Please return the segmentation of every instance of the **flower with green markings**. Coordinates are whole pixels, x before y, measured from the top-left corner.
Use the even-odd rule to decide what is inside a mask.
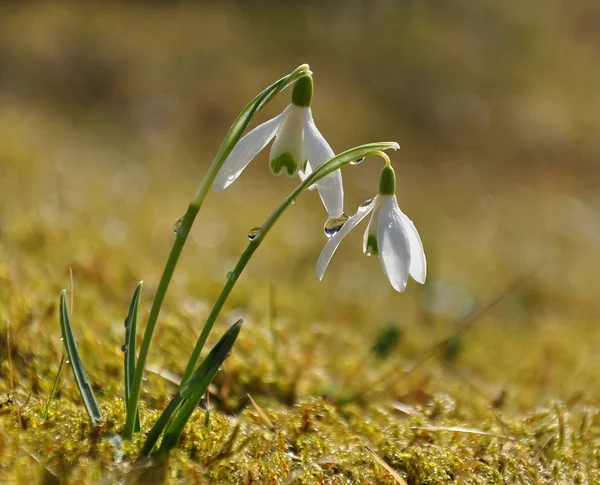
[[[276,175],[283,173],[289,176],[299,175],[303,180],[315,169],[335,156],[333,151],[315,125],[311,110],[313,90],[313,81],[311,76],[306,76],[296,81],[292,95],[292,103],[286,107],[282,113],[252,130],[237,143],[224,163],[213,183],[213,189],[217,191],[223,190],[236,180],[246,167],[271,140],[275,138],[270,152],[269,163],[270,170]],[[315,183],[316,187],[330,218],[340,217],[343,213],[343,189],[341,171],[337,170]]]
[[[318,280],[322,279],[325,271],[332,257],[343,238],[370,213],[372,213],[370,221],[364,235],[363,244],[363,252],[370,256],[379,256],[382,267],[393,288],[400,292],[405,290],[409,274],[419,283],[424,283],[426,278],[426,259],[420,237],[413,223],[399,208],[395,194],[395,174],[393,169],[389,164],[382,170],[378,195],[360,205],[356,214],[350,217],[340,230],[328,240],[317,261],[316,274]]]

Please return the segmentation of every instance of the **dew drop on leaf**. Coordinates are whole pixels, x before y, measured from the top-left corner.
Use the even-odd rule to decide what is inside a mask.
[[[121,350],[122,352],[126,353],[128,350],[128,346],[129,345],[126,344],[122,345]]]
[[[173,233],[176,237],[177,236],[182,225],[183,220],[183,216],[182,218],[178,219],[174,225],[173,228]]]
[[[248,233],[248,239],[252,241],[256,236],[260,233],[261,227],[255,227],[251,229],[250,230]]]
[[[325,235],[329,238],[333,237],[343,226],[350,217],[343,213],[340,217],[335,218],[331,218],[326,221],[324,225],[324,231]]]

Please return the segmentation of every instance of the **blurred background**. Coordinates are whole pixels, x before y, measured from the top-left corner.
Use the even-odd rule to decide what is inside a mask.
[[[58,326],[52,306],[73,268],[77,311],[89,324],[79,332],[118,355],[125,307],[137,279],[145,279],[148,304],[171,245],[173,224],[182,214],[238,111],[259,91],[300,64],[309,63],[316,79],[313,112],[317,125],[336,152],[370,141],[397,140],[403,148],[391,156],[399,178],[398,202],[421,233],[429,263],[428,285],[410,282],[405,295],[393,292],[376,260],[362,256],[360,229],[343,241],[321,284],[314,279],[314,264],[325,240],[322,227],[326,215],[315,192],[306,194],[287,213],[250,264],[230,300],[229,311],[245,314],[251,323],[236,355],[260,369],[262,354],[250,350],[270,335],[266,320],[275,311],[282,350],[293,360],[313,344],[316,335],[328,350],[312,364],[325,370],[309,380],[330,382],[354,358],[352,348],[366,353],[378,330],[392,323],[403,330],[402,358],[412,358],[454,330],[457,321],[503,293],[515,281],[535,271],[466,335],[458,358],[461,366],[489,385],[522,385],[517,397],[530,405],[545,392],[561,396],[597,388],[598,258],[600,254],[600,95],[600,3],[593,1],[563,2],[558,0],[441,2],[420,0],[220,2],[120,2],[84,5],[76,2],[2,3],[0,7],[0,282],[3,317],[13,320],[17,335],[48,328],[59,356]],[[181,337],[191,328],[195,333],[247,242],[247,230],[260,224],[297,181],[270,175],[265,150],[230,189],[209,196],[190,237],[163,313],[167,327],[181,332],[164,339],[150,359],[175,370],[183,367],[192,339]],[[376,192],[380,162],[374,159],[344,171],[347,213]],[[289,90],[274,100],[252,126],[280,112],[289,103]],[[179,345],[169,351],[169,338]]]

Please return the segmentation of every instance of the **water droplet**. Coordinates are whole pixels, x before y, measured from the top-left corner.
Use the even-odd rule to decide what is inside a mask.
[[[127,330],[129,327],[129,319],[126,318],[124,321],[124,326]]]
[[[358,165],[362,163],[365,159],[365,157],[361,157],[363,158],[360,158],[349,163],[352,165]]]
[[[343,213],[340,217],[336,218],[332,218],[328,219],[324,225],[324,231],[325,235],[329,238],[333,237],[343,226],[350,217]]]
[[[64,341],[64,337],[61,336],[60,339],[60,341]]]
[[[122,345],[121,350],[122,352],[126,353],[128,350],[128,346],[129,345],[126,344]]]
[[[372,198],[367,200],[361,204],[360,204],[359,208],[363,208],[368,206],[373,202],[374,198]]]
[[[255,227],[251,229],[250,230],[248,233],[248,239],[252,241],[260,233],[261,227]]]
[[[295,202],[295,199],[292,199],[290,202],[292,205],[295,204],[296,200]]]
[[[229,279],[231,279],[233,277],[233,273],[234,272],[230,271],[226,274],[226,278]]]
[[[65,364],[69,365],[70,364],[70,360],[66,359],[68,360],[65,360]]]
[[[178,219],[174,225],[173,228],[173,233],[176,237],[178,235],[179,231],[181,228],[183,220],[183,216],[182,218]]]

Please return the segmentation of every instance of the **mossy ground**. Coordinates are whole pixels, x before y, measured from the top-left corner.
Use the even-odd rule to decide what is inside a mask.
[[[564,12],[557,2],[532,2],[528,10],[465,3],[448,10],[423,3],[400,7],[383,2],[375,14],[355,5],[339,16],[331,10],[297,6],[243,10],[238,7],[80,7],[56,5],[7,8],[0,17],[0,194],[0,320],[6,327],[0,334],[0,482],[5,483],[324,483],[397,483],[365,448],[372,450],[410,484],[592,484],[600,482],[599,325],[597,266],[600,238],[596,161],[600,109],[585,87],[597,85],[600,69],[592,60],[594,37],[568,28],[587,16],[583,5]],[[136,281],[145,279],[140,318],[141,332],[172,238],[172,230],[236,113],[260,88],[305,61],[315,70],[314,116],[336,150],[370,140],[397,139],[404,148],[394,155],[400,205],[419,228],[429,260],[428,283],[422,287],[411,281],[405,294],[397,294],[387,284],[376,259],[362,256],[360,231],[344,240],[322,283],[314,281],[314,264],[323,243],[324,212],[314,192],[299,199],[260,248],[232,295],[210,338],[210,344],[240,315],[246,321],[233,351],[212,387],[209,426],[200,408],[165,465],[136,460],[144,435],[123,444],[122,325]],[[198,333],[230,269],[245,246],[249,229],[259,225],[292,187],[292,180],[271,176],[263,153],[232,188],[208,198],[186,247],[161,314],[142,392],[143,427],[146,431],[176,388],[168,377],[181,375]],[[91,430],[68,364],[64,367],[47,421],[41,420],[62,354],[57,309],[60,288],[70,287],[69,269],[73,274],[73,323],[81,353],[105,417],[103,427]],[[379,167],[368,161],[345,172],[348,213],[376,192]],[[370,354],[379,333],[391,326],[400,332],[399,342],[384,360]],[[495,29],[476,30],[484,12],[493,12]],[[286,37],[290,25],[280,20],[292,11],[299,38]],[[261,121],[286,106],[286,93],[261,116]],[[247,398],[249,393],[272,422],[273,430]],[[462,320],[484,310],[465,331],[459,332]],[[476,68],[488,57],[496,60],[488,70]],[[381,27],[393,21],[397,39]],[[476,34],[491,42],[462,42]],[[558,69],[555,63],[569,59],[569,69]],[[356,26],[375,27],[371,36]]]

